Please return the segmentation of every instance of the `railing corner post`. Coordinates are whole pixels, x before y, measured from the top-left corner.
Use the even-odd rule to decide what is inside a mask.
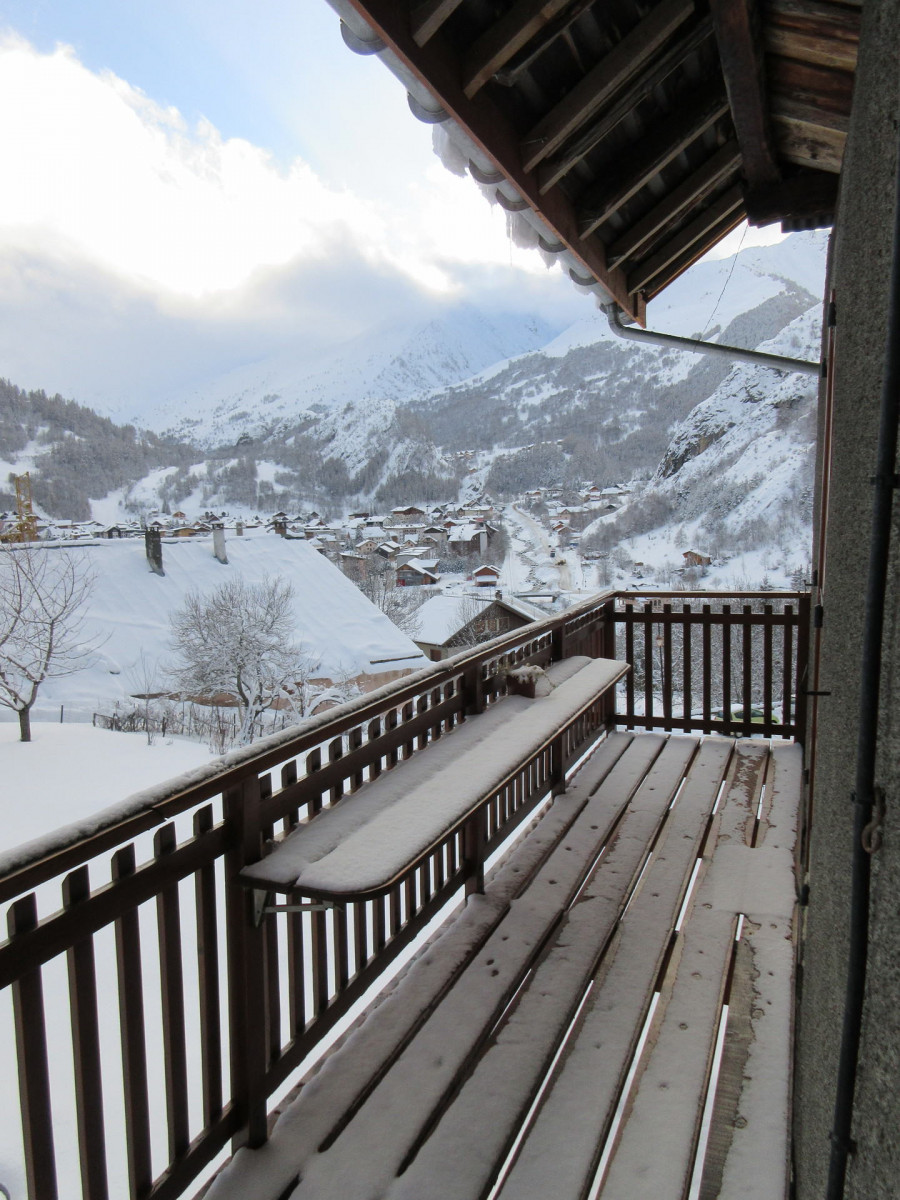
[[[233,1099],[245,1120],[234,1144],[257,1148],[267,1140],[266,1094],[264,1080],[266,1067],[264,929],[253,924],[253,891],[242,886],[237,876],[244,865],[258,860],[260,851],[260,779],[254,774],[223,794],[224,819],[232,828],[231,847],[226,860],[226,907],[228,958],[229,1030]]]

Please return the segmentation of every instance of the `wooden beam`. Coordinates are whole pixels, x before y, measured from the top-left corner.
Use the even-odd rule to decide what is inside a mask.
[[[712,35],[712,21],[706,16],[693,24],[685,36],[656,59],[651,67],[644,71],[621,93],[613,104],[585,131],[566,146],[561,153],[542,163],[538,169],[541,193],[545,193],[562,178],[614,129],[673,72]]]
[[[766,50],[790,58],[822,66],[851,71],[855,71],[857,61],[858,43],[845,40],[833,39],[772,25],[766,28],[764,38]]]
[[[701,258],[729,233],[739,226],[744,219],[743,208],[738,208],[709,229],[704,236],[672,261],[655,276],[644,284],[641,293],[647,302],[651,300]]]
[[[524,170],[531,171],[542,161],[557,150],[582,125],[602,109],[647,63],[653,55],[694,10],[694,0],[663,0],[645,18],[552,109],[531,129],[522,142],[521,152]]]
[[[415,77],[425,85],[443,108],[543,221],[557,240],[569,249],[586,274],[591,275],[634,320],[643,323],[645,315],[643,300],[628,296],[624,271],[607,268],[605,248],[598,238],[582,240],[573,204],[558,188],[544,198],[539,195],[536,176],[523,170],[519,149],[519,133],[505,113],[493,100],[487,89],[470,100],[461,88],[458,58],[439,33],[419,48],[412,35],[405,10],[396,0],[350,0],[354,7]]]
[[[770,55],[767,59],[767,72],[770,90],[774,97],[786,96],[796,101],[802,101],[827,112],[849,116],[851,109],[854,78],[852,73],[801,62],[780,56]],[[773,102],[776,107],[779,101],[776,97]]]
[[[847,136],[846,131],[822,124],[822,116],[817,112],[807,113],[802,105],[795,108],[783,107],[774,115],[777,142],[781,155],[789,161],[798,165],[836,173],[840,173]]]
[[[820,0],[767,0],[763,11],[766,33],[776,30],[779,34],[798,34],[804,39],[822,40],[825,55],[834,53],[833,43],[840,42],[845,47],[843,57],[847,57],[852,53],[855,62],[860,33],[860,13],[842,5],[838,5]],[[815,55],[821,52],[807,42],[808,49]],[[806,55],[789,54],[790,57],[806,57]],[[813,57],[806,60],[816,62],[819,58]]]
[[[775,182],[780,176],[767,116],[764,76],[764,58],[759,46],[756,26],[750,8],[750,0],[709,0],[719,49],[721,65],[731,108],[733,122],[743,157],[745,175],[749,184],[756,187]]]
[[[459,7],[463,0],[423,0],[413,10],[410,16],[410,26],[413,38],[418,46],[423,46],[430,40],[443,24]]]
[[[464,58],[462,71],[463,89],[467,97],[471,99],[497,71],[527,45],[531,38],[561,12],[572,0],[516,0],[512,7],[473,44]]]
[[[579,199],[577,208],[582,237],[588,237],[620,207],[728,111],[728,101],[722,93],[704,94],[702,90],[699,98],[654,127],[611,167],[609,174],[613,174],[616,181],[611,186],[607,180],[589,189]]]
[[[744,202],[741,186],[735,185],[718,200],[685,227],[660,249],[635,267],[628,275],[628,288],[631,293],[641,291],[649,282],[686,253],[690,252],[710,231],[739,214],[734,221],[735,226],[744,218]]]
[[[833,217],[837,203],[838,189],[838,178],[836,174],[820,171],[806,171],[775,185],[746,194],[745,201],[748,222],[756,227],[787,220],[805,220],[822,217]]]
[[[718,186],[740,164],[740,151],[735,139],[731,139],[705,163],[629,229],[607,247],[608,262],[614,266],[633,255],[661,229],[676,219],[695,201]]]

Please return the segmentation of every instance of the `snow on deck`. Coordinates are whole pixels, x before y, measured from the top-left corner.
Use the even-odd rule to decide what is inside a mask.
[[[746,1194],[780,1200],[788,1195],[794,903],[793,854],[801,789],[802,751],[795,745],[756,739],[614,734],[602,745],[494,879],[415,961],[385,1002],[378,1004],[285,1107],[268,1144],[256,1152],[241,1150],[211,1188],[213,1200],[319,1200],[345,1194],[357,1200],[470,1200],[489,1194],[501,1200],[571,1200],[588,1194],[605,1200],[708,1194],[731,1200]],[[523,852],[552,825],[551,850],[546,839],[523,871]],[[510,891],[510,870],[524,882]]]

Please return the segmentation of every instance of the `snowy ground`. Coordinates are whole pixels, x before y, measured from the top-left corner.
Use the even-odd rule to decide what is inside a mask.
[[[208,762],[211,756],[207,746],[187,740],[155,737],[152,745],[147,744],[146,734],[109,732],[84,724],[32,723],[32,743],[18,742],[18,724],[0,724],[0,810],[3,822],[2,850],[11,848],[124,799],[127,795]]]
[[[158,739],[149,747],[145,735],[103,731],[90,726],[34,722],[32,743],[17,742],[17,726],[0,724],[0,810],[3,822],[3,851],[88,815],[134,792],[209,761],[207,747],[180,739]],[[71,1050],[67,1033],[65,959],[55,959],[44,971],[45,1000],[49,1017],[48,1033],[54,1076],[54,1122],[59,1139],[60,1200],[71,1200],[80,1195],[71,1085]],[[0,1078],[6,1082],[7,1119],[0,1123],[0,1182],[15,1200],[25,1200],[25,1182],[15,1097],[16,1070],[11,1030],[11,1007],[8,989],[0,997]],[[108,1079],[110,1132],[117,1138],[121,1132],[122,1110],[115,1092],[118,1052],[113,1035],[118,1021],[114,1012],[105,1015],[102,1030],[113,1068]],[[111,938],[104,934],[98,938],[99,973],[114,972]],[[123,1196],[128,1192],[122,1161],[112,1162],[111,1196]],[[59,907],[59,895],[42,897],[41,909]],[[153,934],[154,913],[148,910],[148,934]],[[151,1037],[159,1034],[151,1014]]]

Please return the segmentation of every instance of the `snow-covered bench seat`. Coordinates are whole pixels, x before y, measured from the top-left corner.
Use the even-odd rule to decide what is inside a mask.
[[[294,831],[262,860],[243,869],[240,878],[245,885],[263,892],[283,892],[337,903],[370,899],[386,893],[413,862],[434,850],[453,830],[462,828],[475,810],[521,768],[523,762],[546,746],[620,680],[629,667],[624,662],[575,656],[551,665],[545,673],[553,690],[532,700],[520,695],[508,696],[478,716],[469,719],[408,762],[378,777]]]
[[[793,852],[802,768],[800,747],[748,740],[614,733],[598,749],[488,880],[485,895],[474,895],[281,1107],[270,1140],[258,1150],[241,1149],[213,1183],[206,1200],[498,1200],[680,1199],[687,1194],[730,1200],[751,1194],[781,1200],[787,1195],[794,911]],[[709,1082],[720,1066],[718,1092]]]

